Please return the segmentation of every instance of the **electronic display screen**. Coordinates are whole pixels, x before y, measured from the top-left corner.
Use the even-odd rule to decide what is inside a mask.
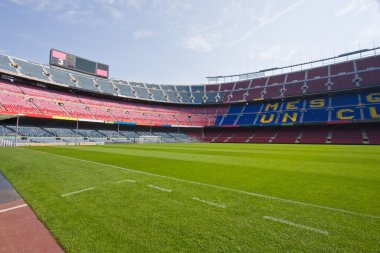
[[[109,74],[109,67],[108,65],[89,60],[70,54],[55,49],[51,49],[50,54],[50,64],[56,66],[73,70],[80,72],[94,75],[105,78],[108,78]]]

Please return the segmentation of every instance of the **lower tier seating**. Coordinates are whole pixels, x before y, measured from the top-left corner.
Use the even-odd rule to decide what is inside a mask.
[[[203,136],[198,136],[198,139],[205,142],[230,143],[292,143],[315,144],[380,144],[380,124],[343,124],[341,125],[321,125],[297,126],[275,127],[247,128],[205,128]]]

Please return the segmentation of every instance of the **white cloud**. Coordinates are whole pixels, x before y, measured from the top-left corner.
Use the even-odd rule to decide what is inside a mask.
[[[347,5],[340,9],[335,12],[335,15],[338,16],[343,16],[351,13],[360,12],[358,11],[380,10],[380,0],[351,0]]]
[[[37,11],[54,11],[52,12],[58,11],[69,8],[77,8],[78,6],[78,2],[74,0],[57,0],[53,1],[49,0],[7,0],[7,1],[17,5],[27,7]]]
[[[259,26],[263,26],[274,23],[279,19],[288,13],[289,13],[294,10],[301,5],[310,0],[300,0],[290,5],[284,9],[278,12],[274,12],[274,10],[273,10],[275,6],[274,3],[269,4],[269,7],[267,13],[259,17],[257,20],[259,24]]]
[[[133,37],[136,39],[140,39],[149,37],[153,35],[154,33],[153,31],[147,30],[138,30],[140,31],[136,31],[133,33]]]
[[[137,8],[139,9],[145,2],[145,0],[96,0],[96,2],[106,5],[111,6],[115,6],[117,7],[124,6]]]
[[[184,13],[192,9],[192,1],[180,0],[154,0],[152,5],[154,9],[158,10],[162,12],[167,16],[172,17],[182,17],[185,15]]]
[[[199,34],[190,36],[186,38],[185,39],[183,43],[183,47],[194,51],[203,52],[203,53],[211,51],[216,45],[216,37],[214,34],[208,33],[204,33],[206,34]]]

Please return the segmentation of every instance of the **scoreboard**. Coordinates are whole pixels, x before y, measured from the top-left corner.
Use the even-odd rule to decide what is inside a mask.
[[[109,67],[108,65],[92,61],[70,54],[54,49],[50,49],[50,65],[51,65],[72,70],[105,78],[109,78]]]

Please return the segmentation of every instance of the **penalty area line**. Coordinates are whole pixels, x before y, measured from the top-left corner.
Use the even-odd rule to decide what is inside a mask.
[[[226,206],[221,204],[219,204],[209,201],[200,199],[196,197],[191,198],[196,201],[204,203],[210,205],[215,206],[221,208],[226,208]]]
[[[172,177],[141,171],[113,165],[76,158],[37,150],[23,148],[30,151],[63,158],[104,166],[117,169],[136,173],[140,174],[145,175],[168,179],[175,181],[187,183],[195,185],[199,185],[228,191],[247,195],[254,196],[260,198],[281,202],[288,203],[322,209],[332,211],[339,213],[347,214],[364,217],[376,219],[380,219],[380,216],[357,212],[348,210],[310,203],[299,201],[283,198],[251,192],[235,189],[204,183]]]
[[[92,188],[87,188],[80,190],[64,194],[60,195],[63,197],[64,197],[80,193],[88,191],[93,190],[96,188],[94,187],[90,187]]]
[[[326,235],[330,234],[329,233],[328,231],[315,228],[307,226],[301,224],[293,223],[293,222],[281,219],[269,216],[263,216],[263,219],[269,220],[285,224],[291,226],[307,230],[315,232]]]
[[[3,213],[17,209],[22,208],[27,206],[27,204],[21,204],[23,205],[19,205],[5,209],[0,210],[0,213]]]

